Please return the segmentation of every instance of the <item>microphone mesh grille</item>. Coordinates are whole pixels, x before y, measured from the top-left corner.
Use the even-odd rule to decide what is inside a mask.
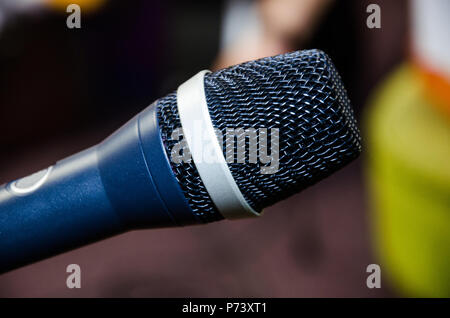
[[[279,163],[278,172],[271,174],[261,174],[261,167],[268,165],[260,162],[250,163],[248,153],[249,141],[246,137],[246,163],[228,163],[231,172],[241,192],[251,206],[258,211],[283,199],[313,184],[334,172],[357,157],[361,150],[360,137],[351,106],[342,82],[331,61],[326,54],[318,50],[306,50],[270,57],[237,65],[205,75],[205,93],[213,125],[225,136],[227,128],[259,129],[266,128],[269,132],[275,128],[279,130]],[[193,162],[176,164],[171,162],[174,173],[193,211],[205,222],[222,219],[210,198],[201,180]],[[176,104],[176,93],[173,93],[157,101],[159,121],[162,136],[168,156],[175,143],[170,137],[174,129],[181,127]],[[236,159],[236,142],[233,155]],[[258,148],[263,146],[258,139]]]
[[[307,187],[328,176],[357,157],[361,151],[360,136],[349,100],[341,79],[329,57],[324,52],[317,50],[306,50],[260,59],[235,66],[205,75],[205,88],[207,101],[213,125],[225,135],[227,127],[257,128],[279,128],[279,170],[273,174],[262,174],[260,168],[266,164],[259,163],[248,163],[248,154],[245,163],[228,163],[232,174],[244,196],[252,207],[258,211],[279,201]]]
[[[173,172],[178,181],[183,192],[194,214],[202,221],[206,223],[223,219],[223,216],[218,212],[211,199],[204,185],[192,160],[188,162],[175,163],[170,161]],[[175,129],[181,128],[181,124],[177,108],[177,104],[176,93],[174,92],[157,101],[159,126],[160,126],[162,139],[168,156],[170,157],[172,148],[179,142],[170,137]]]

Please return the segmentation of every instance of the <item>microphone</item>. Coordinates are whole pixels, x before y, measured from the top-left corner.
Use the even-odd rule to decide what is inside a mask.
[[[128,230],[209,223],[215,221],[259,216],[264,208],[288,197],[328,176],[357,157],[361,150],[360,136],[347,93],[333,64],[327,55],[319,50],[304,50],[251,61],[214,72],[202,71],[183,84],[174,92],[156,101],[99,144],[58,162],[50,167],[24,178],[9,183],[0,187],[0,272],[4,272],[24,265]]]

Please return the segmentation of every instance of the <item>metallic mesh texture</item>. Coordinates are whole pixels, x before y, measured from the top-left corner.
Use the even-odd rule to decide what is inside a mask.
[[[249,163],[248,149],[249,141],[247,137],[246,163],[229,163],[230,170],[240,190],[250,205],[258,211],[283,199],[313,184],[334,172],[357,157],[361,150],[360,137],[349,100],[340,78],[328,56],[319,50],[306,50],[270,57],[233,66],[205,76],[205,93],[213,125],[225,136],[227,128],[279,129],[279,167],[277,172],[272,174],[261,174],[261,167],[267,165],[262,163]],[[195,213],[201,216],[204,221],[212,221],[221,218],[201,181],[193,163],[177,164],[172,163],[172,167],[189,202]],[[176,95],[172,94],[158,102],[160,125],[169,155],[173,142],[167,140],[172,130],[180,126],[176,105]],[[258,147],[265,147],[257,139]],[[235,159],[236,144],[234,150]]]
[[[191,208],[196,216],[202,221],[206,223],[223,219],[223,216],[218,212],[209,195],[204,185],[192,160],[186,163],[182,162],[177,164],[170,160],[172,169]],[[176,129],[181,128],[181,124],[177,108],[176,93],[172,93],[167,96],[157,101],[159,126],[160,126],[162,139],[166,150],[166,154],[170,157],[173,146],[179,142],[171,138],[172,132]]]

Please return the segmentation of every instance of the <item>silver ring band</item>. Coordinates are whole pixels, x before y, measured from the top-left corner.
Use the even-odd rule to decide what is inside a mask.
[[[193,161],[202,180],[213,202],[221,214],[228,219],[234,219],[258,216],[261,215],[251,207],[243,196],[234,179],[226,162],[212,123],[207,105],[204,86],[204,77],[208,70],[203,70],[184,83],[179,86],[177,92],[177,105],[184,136],[192,156]],[[206,145],[208,148],[208,152],[204,151]]]

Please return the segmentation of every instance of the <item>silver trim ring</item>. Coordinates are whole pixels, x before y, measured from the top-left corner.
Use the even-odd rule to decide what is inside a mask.
[[[203,70],[184,83],[179,86],[177,92],[177,105],[184,136],[192,156],[193,161],[202,180],[213,202],[221,214],[228,219],[234,219],[259,216],[260,214],[253,209],[246,201],[236,183],[225,160],[222,150],[222,145],[220,145],[215,133],[209,113],[206,100],[204,86],[204,77],[208,70]],[[205,140],[208,142],[208,158],[205,158],[206,154]]]

